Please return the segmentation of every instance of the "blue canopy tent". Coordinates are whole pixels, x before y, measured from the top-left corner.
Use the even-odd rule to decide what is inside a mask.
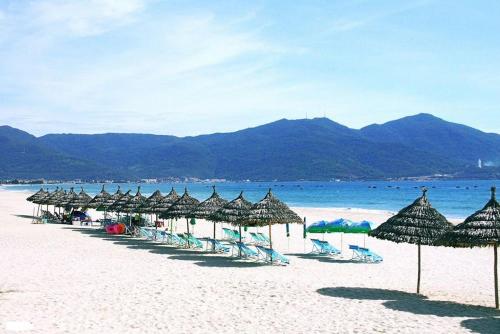
[[[360,222],[356,222],[343,218],[342,218],[331,221],[322,220],[314,223],[307,227],[306,231],[309,233],[322,233],[324,238],[324,233],[359,233],[364,234],[363,242],[363,246],[365,246],[365,236],[368,232],[372,230],[373,224],[371,222],[364,220]],[[343,234],[341,234],[341,250],[343,246]]]

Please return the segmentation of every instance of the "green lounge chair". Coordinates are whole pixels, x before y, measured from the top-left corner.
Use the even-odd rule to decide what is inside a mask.
[[[225,239],[231,241],[239,241],[239,237],[234,233],[234,231],[228,228],[223,228],[223,231],[226,237]]]
[[[232,255],[234,255],[235,251],[239,254],[241,254],[241,257],[246,258],[253,258],[258,259],[260,254],[256,251],[252,249],[242,242],[237,241],[233,245],[233,251]]]
[[[258,246],[255,246],[260,254],[261,254],[263,258],[262,258],[266,263],[275,264],[280,264],[285,265],[290,263],[289,259],[284,256],[273,249],[272,249],[256,245]]]

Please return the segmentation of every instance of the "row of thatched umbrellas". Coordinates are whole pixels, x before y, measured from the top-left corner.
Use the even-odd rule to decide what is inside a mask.
[[[403,242],[418,245],[418,266],[417,293],[420,293],[421,259],[420,245],[425,245],[459,247],[479,247],[492,246],[494,251],[494,281],[495,307],[499,309],[497,257],[497,248],[500,241],[500,206],[496,199],[496,187],[491,187],[491,198],[482,209],[476,212],[454,227],[445,217],[432,207],[426,196],[425,188],[421,197],[369,233],[372,237],[393,241],[398,243]]]
[[[233,201],[228,201],[220,197],[214,186],[212,195],[207,199],[201,202],[188,194],[187,187],[182,196],[178,195],[174,188],[164,197],[158,189],[148,199],[142,195],[139,188],[135,195],[130,195],[130,190],[123,194],[119,187],[115,194],[110,194],[103,189],[93,198],[87,195],[83,189],[77,195],[72,187],[68,193],[61,189],[57,189],[51,193],[42,189],[27,199],[36,204],[58,207],[85,208],[92,208],[100,211],[122,213],[139,213],[156,214],[159,218],[170,219],[186,218],[186,227],[189,234],[189,220],[193,218],[204,219],[214,223],[214,239],[216,230],[215,223],[224,222],[239,226],[241,235],[241,226],[269,226],[270,239],[272,240],[271,229],[271,225],[278,224],[303,223],[302,219],[285,204],[275,197],[270,189],[262,200],[254,204],[245,199],[242,192]],[[272,248],[272,241],[269,246]]]
[[[130,191],[124,194],[119,190],[111,196],[103,187],[102,191],[92,199],[82,190],[78,195],[71,190],[67,194],[62,190],[57,190],[51,193],[41,190],[28,198],[33,203],[59,206],[84,207],[117,212],[158,213],[160,218],[186,218],[188,233],[189,231],[189,218],[199,218],[214,222],[214,239],[215,237],[215,222],[226,222],[239,226],[241,236],[241,226],[256,226],[269,225],[269,233],[271,239],[271,224],[303,223],[300,217],[291,210],[282,202],[275,198],[270,190],[264,198],[256,204],[252,204],[244,198],[242,193],[236,198],[229,202],[221,198],[214,189],[213,194],[202,203],[189,195],[187,189],[180,198],[173,188],[168,195],[162,196],[158,190],[147,199],[142,196],[139,189],[135,196],[130,195]],[[495,307],[499,308],[498,288],[497,249],[500,239],[500,206],[495,197],[495,187],[491,191],[491,198],[483,208],[470,216],[462,223],[454,227],[429,203],[425,188],[421,197],[369,233],[373,237],[398,242],[417,244],[418,264],[417,293],[420,293],[421,259],[421,245],[439,245],[455,247],[477,247],[492,246],[494,250],[494,273]]]

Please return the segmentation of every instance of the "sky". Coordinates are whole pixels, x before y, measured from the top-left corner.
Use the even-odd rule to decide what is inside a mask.
[[[500,133],[500,1],[433,1],[429,0],[393,1],[354,0],[340,1],[246,1],[76,0],[72,1],[50,0],[0,0],[0,123],[20,128],[33,134],[127,132],[184,135],[233,131],[286,118],[290,119],[326,117],[353,128],[379,123],[418,113],[430,113],[447,120],[475,127],[484,131]]]

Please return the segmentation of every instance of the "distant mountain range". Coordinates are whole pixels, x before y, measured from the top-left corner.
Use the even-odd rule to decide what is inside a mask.
[[[0,179],[22,178],[27,179],[41,178],[56,179],[128,179],[176,177],[223,178],[233,180],[318,180],[341,179],[377,179],[426,176],[437,174],[448,174],[454,177],[474,177],[495,178],[500,177],[500,168],[495,167],[500,161],[500,135],[484,132],[462,125],[448,122],[428,114],[418,114],[379,125],[371,125],[359,130],[349,128],[326,118],[291,120],[284,119],[260,126],[230,133],[219,133],[189,137],[182,137],[142,134],[120,134],[116,133],[89,135],[73,134],[53,134],[37,137],[23,131],[7,126],[0,126]],[[491,167],[481,169],[477,168],[478,158]]]

